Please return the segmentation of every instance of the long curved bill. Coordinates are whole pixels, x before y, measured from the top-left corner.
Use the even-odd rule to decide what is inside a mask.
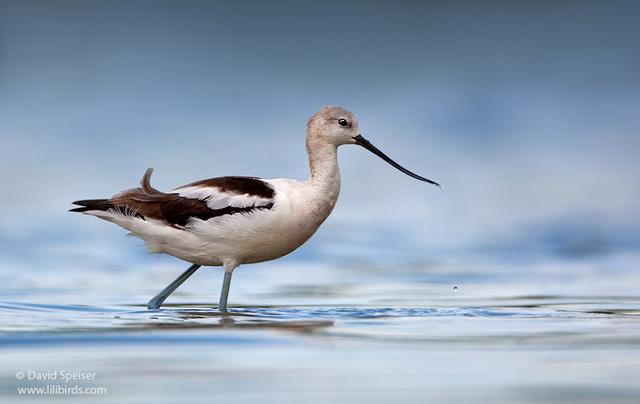
[[[397,163],[390,158],[377,148],[361,135],[356,135],[358,136],[353,137],[355,143],[363,147],[371,152],[375,154],[395,168],[409,176],[424,182],[426,182],[440,187],[440,184],[436,182],[418,175],[408,170]]]

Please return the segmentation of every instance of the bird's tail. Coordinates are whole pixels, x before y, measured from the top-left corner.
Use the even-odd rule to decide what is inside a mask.
[[[164,195],[162,192],[152,187],[150,183],[151,176],[153,172],[153,168],[148,168],[141,180],[141,188],[136,188],[121,192],[110,199],[95,199],[81,200],[73,202],[74,205],[78,205],[81,207],[70,209],[70,212],[79,212],[117,210],[124,212],[138,211],[139,207],[134,204],[130,206],[131,198],[125,197],[135,195],[137,201],[147,201],[158,195]]]
[[[114,204],[108,199],[91,199],[89,200],[81,200],[72,202],[75,205],[79,205],[80,207],[71,209],[68,211],[72,212],[76,212],[99,211],[104,211],[115,208]]]

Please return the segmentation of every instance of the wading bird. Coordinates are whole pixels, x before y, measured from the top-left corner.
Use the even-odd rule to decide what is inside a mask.
[[[312,116],[307,125],[306,146],[310,169],[310,177],[304,181],[231,176],[197,181],[165,193],[153,188],[150,183],[152,169],[148,169],[141,180],[141,187],[124,191],[108,199],[81,200],[72,203],[81,206],[70,210],[94,216],[115,223],[145,241],[149,252],[168,254],[193,264],[187,270],[148,302],[148,309],[159,309],[166,298],[201,266],[223,266],[224,278],[218,309],[225,314],[232,273],[239,265],[273,260],[294,251],[310,238],[333,210],[340,190],[340,178],[337,159],[337,146],[349,144],[357,144],[372,152],[400,171],[418,180],[439,186],[436,182],[420,176],[402,167],[374,146],[359,133],[358,121],[352,113],[342,108],[326,106]]]

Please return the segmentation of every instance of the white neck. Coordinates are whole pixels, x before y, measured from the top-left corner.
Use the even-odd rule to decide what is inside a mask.
[[[329,212],[333,208],[338,197],[340,189],[340,177],[337,158],[337,146],[323,142],[313,137],[307,137],[307,151],[309,160],[310,176],[307,182],[318,190],[321,204],[329,208]]]

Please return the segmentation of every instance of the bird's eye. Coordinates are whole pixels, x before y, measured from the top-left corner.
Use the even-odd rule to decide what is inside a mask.
[[[348,123],[346,119],[339,119],[338,122],[339,125],[343,127],[347,127],[348,125]]]

